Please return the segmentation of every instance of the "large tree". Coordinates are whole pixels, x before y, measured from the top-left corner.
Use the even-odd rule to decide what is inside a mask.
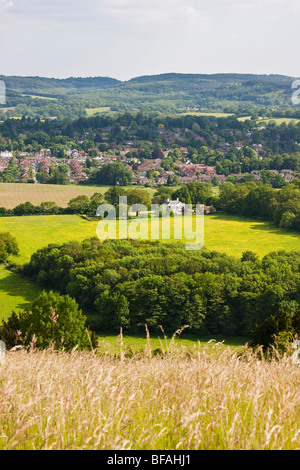
[[[6,344],[8,348],[21,344],[25,346],[32,344],[41,349],[52,347],[57,350],[62,349],[69,351],[76,347],[81,350],[88,349],[97,345],[94,333],[87,330],[85,326],[86,318],[82,313],[76,301],[68,295],[61,295],[52,291],[49,292],[43,291],[32,305],[31,311],[27,310],[17,313],[13,312],[7,321],[3,321],[0,327],[0,337]]]
[[[0,235],[0,263],[6,262],[9,256],[12,255],[17,255],[19,254],[19,250],[17,242],[15,237],[13,236],[8,232],[1,232]]]
[[[110,163],[104,164],[100,170],[96,174],[96,184],[116,186],[114,185],[126,186],[132,184],[132,175],[129,169],[128,169],[121,163],[118,162],[114,163]]]

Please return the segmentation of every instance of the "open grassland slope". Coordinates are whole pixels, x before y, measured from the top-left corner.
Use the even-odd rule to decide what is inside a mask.
[[[287,359],[266,362],[248,354],[244,359],[226,349],[218,352],[216,344],[216,351],[196,351],[188,355],[184,351],[176,350],[164,356],[151,356],[149,351],[137,357],[115,359],[108,355],[74,352],[70,354],[47,351],[29,353],[22,351],[8,352],[5,366],[0,366],[0,388],[1,425],[0,450],[44,449],[49,450],[63,449],[140,450],[171,449],[182,450],[202,449],[211,450],[291,450],[300,448],[300,369]]]

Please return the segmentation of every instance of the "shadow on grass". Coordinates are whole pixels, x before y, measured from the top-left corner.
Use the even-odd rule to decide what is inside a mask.
[[[256,230],[265,231],[271,234],[283,235],[292,237],[297,238],[299,238],[299,242],[300,240],[300,233],[299,233],[295,231],[284,229],[277,227],[273,224],[270,222],[263,222],[259,220],[256,222],[261,222],[261,224],[257,225],[251,225],[251,230]]]
[[[223,220],[226,222],[244,222],[252,224],[250,227],[251,230],[256,230],[263,231],[267,232],[271,234],[285,235],[296,238],[299,238],[300,242],[300,233],[290,230],[285,229],[278,227],[271,221],[258,218],[252,218],[239,216],[237,215],[221,213],[211,214],[207,217],[219,220]]]
[[[21,310],[29,307],[32,302],[36,299],[40,292],[40,288],[34,284],[27,278],[19,273],[9,270],[8,268],[0,267],[0,305],[1,309],[5,311],[10,310]]]

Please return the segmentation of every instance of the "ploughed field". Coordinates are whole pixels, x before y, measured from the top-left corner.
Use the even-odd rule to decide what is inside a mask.
[[[4,207],[8,209],[12,209],[18,205],[28,201],[35,205],[39,205],[45,201],[53,201],[60,207],[67,207],[68,202],[72,199],[80,195],[86,195],[90,197],[95,193],[100,193],[104,194],[109,188],[109,186],[98,186],[78,185],[72,184],[68,185],[40,184],[16,183],[0,183],[0,207]],[[149,188],[148,190],[154,193],[154,190]]]

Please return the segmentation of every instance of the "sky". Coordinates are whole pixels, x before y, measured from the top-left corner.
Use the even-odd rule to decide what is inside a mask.
[[[138,76],[165,73],[234,73],[279,74],[300,77],[299,52],[299,40],[300,0],[0,0],[0,75],[39,76],[58,78],[104,76],[125,80]]]

